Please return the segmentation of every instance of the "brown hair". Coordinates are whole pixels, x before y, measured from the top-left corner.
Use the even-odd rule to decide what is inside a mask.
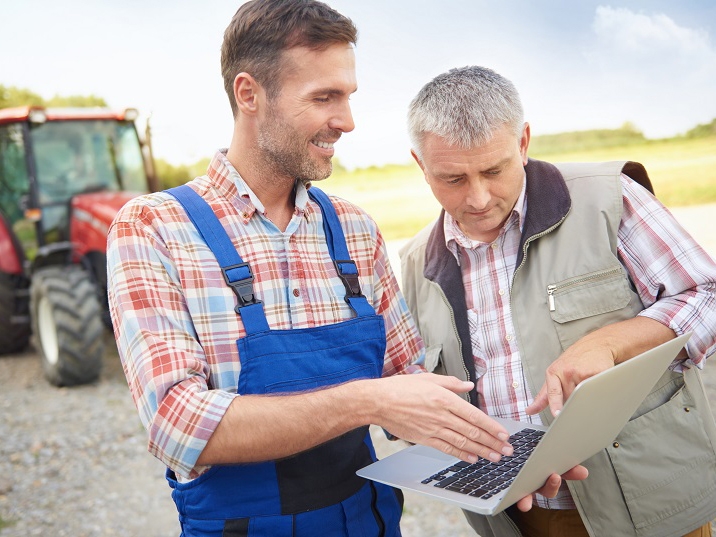
[[[356,44],[358,31],[352,21],[321,2],[314,0],[251,0],[239,8],[225,32],[221,53],[221,66],[225,90],[229,98],[234,116],[238,113],[233,91],[234,78],[241,72],[248,72],[265,89],[269,98],[276,97],[280,92],[281,75],[286,68],[282,56],[283,51],[300,46],[320,50],[334,44]]]

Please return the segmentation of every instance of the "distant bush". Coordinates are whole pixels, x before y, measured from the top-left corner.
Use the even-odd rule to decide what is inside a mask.
[[[644,143],[646,139],[643,133],[632,124],[627,122],[618,129],[603,129],[568,132],[564,133],[534,136],[530,143],[530,153],[536,155],[544,155],[593,149],[625,146]]]
[[[38,94],[26,88],[21,88],[13,86],[5,86],[0,83],[0,108],[20,106],[70,107],[106,107],[107,103],[103,98],[93,95],[84,96],[80,95],[64,96],[56,95],[50,99],[45,99]]]
[[[705,124],[700,124],[688,131],[685,135],[686,138],[700,138],[712,136],[716,135],[716,118],[709,123]]]
[[[170,188],[184,184],[198,176],[204,175],[208,168],[210,161],[208,157],[195,163],[188,165],[173,165],[162,159],[155,159],[155,167],[157,176],[160,180],[162,188]]]

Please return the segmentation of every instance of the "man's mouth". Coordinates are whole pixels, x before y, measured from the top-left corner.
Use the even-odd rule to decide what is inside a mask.
[[[323,149],[332,149],[334,145],[334,143],[332,142],[328,142],[316,140],[312,140],[311,143],[316,146]]]

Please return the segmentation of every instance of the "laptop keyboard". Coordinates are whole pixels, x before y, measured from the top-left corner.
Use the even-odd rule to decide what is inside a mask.
[[[503,456],[499,462],[492,462],[486,459],[480,459],[474,464],[460,461],[423,480],[423,484],[433,486],[484,499],[488,499],[509,487],[512,482],[543,435],[543,431],[525,428],[512,435],[509,440],[515,450],[512,456]]]

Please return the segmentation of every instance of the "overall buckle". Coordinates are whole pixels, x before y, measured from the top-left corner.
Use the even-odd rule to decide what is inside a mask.
[[[346,302],[350,298],[364,297],[361,291],[358,274],[357,266],[353,260],[334,260],[333,262],[339,276],[346,289],[346,294],[345,298]],[[349,264],[353,266],[354,273],[345,273],[341,265],[343,264]]]
[[[238,298],[239,303],[236,309],[253,304],[259,304],[262,302],[256,299],[253,288],[254,277],[248,262],[221,268],[223,277],[227,285],[230,286]],[[228,272],[233,270],[245,268],[249,276],[234,281],[229,277]]]

